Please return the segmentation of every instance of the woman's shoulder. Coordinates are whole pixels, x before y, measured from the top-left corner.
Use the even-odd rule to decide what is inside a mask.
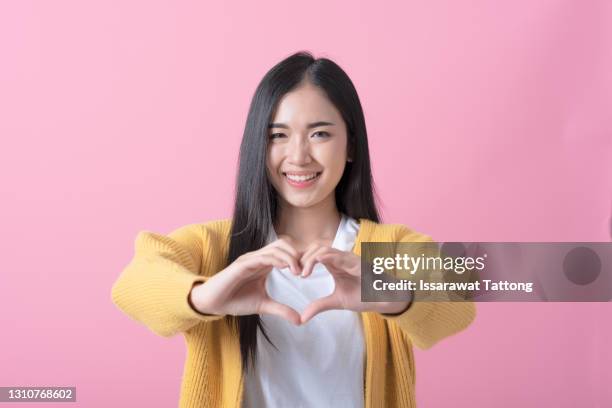
[[[377,222],[367,219],[359,219],[360,226],[365,229],[365,236],[372,241],[395,242],[427,242],[432,241],[431,236],[415,229],[407,225],[399,223],[383,223]]]
[[[191,223],[178,227],[168,234],[171,237],[186,236],[196,237],[202,240],[211,240],[222,241],[226,239],[230,232],[231,228],[231,218],[224,218],[222,219],[216,219]]]

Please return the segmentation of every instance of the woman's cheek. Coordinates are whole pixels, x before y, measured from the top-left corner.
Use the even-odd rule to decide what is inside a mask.
[[[339,154],[335,154],[332,159],[331,161],[333,170],[334,178],[335,180],[339,181],[343,174],[346,163],[346,157],[343,157],[345,156]]]

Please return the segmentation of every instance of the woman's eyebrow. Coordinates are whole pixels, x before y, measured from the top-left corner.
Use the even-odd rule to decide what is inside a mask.
[[[308,124],[307,127],[309,129],[324,126],[334,126],[335,124],[330,122],[322,121],[319,121]],[[267,128],[282,128],[289,129],[289,126],[283,123],[270,123]]]

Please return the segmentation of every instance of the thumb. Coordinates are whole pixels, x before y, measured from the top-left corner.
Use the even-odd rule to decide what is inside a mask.
[[[303,312],[301,316],[301,324],[305,324],[307,322],[313,317],[318,314],[324,311],[342,308],[334,293],[325,297],[316,300],[309,305]]]
[[[285,319],[294,324],[299,326],[301,322],[300,316],[297,311],[286,305],[276,302],[269,298],[262,300],[260,307],[259,313],[264,314],[275,315]]]

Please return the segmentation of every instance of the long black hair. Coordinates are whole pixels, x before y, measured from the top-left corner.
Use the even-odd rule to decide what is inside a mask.
[[[379,223],[379,216],[375,201],[364,115],[355,87],[346,73],[334,62],[326,58],[315,59],[310,52],[298,52],[283,60],[268,71],[257,87],[251,102],[240,148],[234,207],[228,257],[228,265],[244,253],[254,251],[265,246],[277,215],[278,202],[277,193],[268,178],[266,167],[266,157],[268,141],[268,126],[279,100],[305,80],[322,89],[341,115],[346,125],[348,149],[352,161],[347,163],[343,174],[335,190],[335,198],[338,211],[356,219],[363,218]],[[243,369],[247,371],[249,358],[254,366],[256,362],[257,329],[260,328],[267,341],[271,342],[266,333],[259,315],[232,316],[230,321],[233,328],[239,331],[240,346]]]

